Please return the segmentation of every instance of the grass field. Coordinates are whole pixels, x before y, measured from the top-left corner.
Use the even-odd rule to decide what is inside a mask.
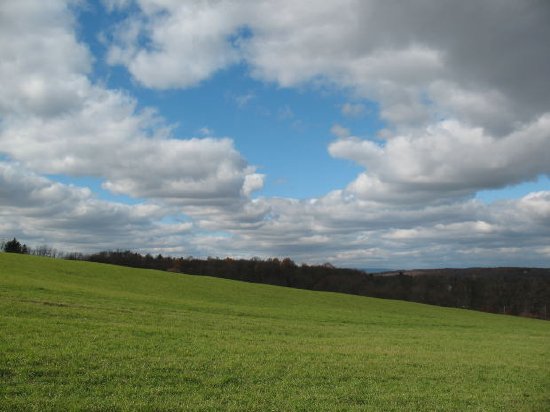
[[[4,253],[0,255],[0,410],[211,410],[260,411],[417,410],[550,411],[550,322],[331,293],[313,292],[217,279]]]

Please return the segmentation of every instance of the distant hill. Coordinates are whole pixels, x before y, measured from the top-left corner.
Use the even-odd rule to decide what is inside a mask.
[[[447,277],[458,276],[474,277],[479,276],[490,276],[499,275],[504,276],[508,275],[519,276],[525,275],[546,276],[550,276],[550,268],[511,267],[479,267],[477,268],[454,268],[432,269],[393,270],[380,270],[377,274],[381,276],[395,276],[400,275],[413,276],[443,276]]]
[[[394,271],[394,269],[384,268],[363,268],[359,269],[369,274],[384,273],[388,273]]]
[[[544,321],[403,302],[247,283],[223,279],[85,262],[0,253],[0,410],[122,410],[264,411],[275,410],[358,410],[425,410],[544,411],[550,407],[548,363],[550,356],[550,329]]]

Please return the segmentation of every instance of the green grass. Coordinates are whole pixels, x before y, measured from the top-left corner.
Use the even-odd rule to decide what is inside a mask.
[[[261,411],[415,410],[550,411],[550,322],[339,294],[306,291],[211,278],[0,253],[0,410],[210,410]]]

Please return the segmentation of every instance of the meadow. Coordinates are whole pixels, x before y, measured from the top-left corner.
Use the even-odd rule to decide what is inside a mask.
[[[550,322],[546,321],[325,292],[317,292],[221,279],[74,261],[0,253],[0,410],[13,411],[105,410],[290,411],[406,410],[479,411],[550,411]]]

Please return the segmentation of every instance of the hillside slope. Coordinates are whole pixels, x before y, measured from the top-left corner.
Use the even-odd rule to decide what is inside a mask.
[[[99,410],[367,410],[550,410],[550,322],[331,293],[315,292],[217,279],[88,263],[0,253],[0,410],[57,410],[76,409]]]

